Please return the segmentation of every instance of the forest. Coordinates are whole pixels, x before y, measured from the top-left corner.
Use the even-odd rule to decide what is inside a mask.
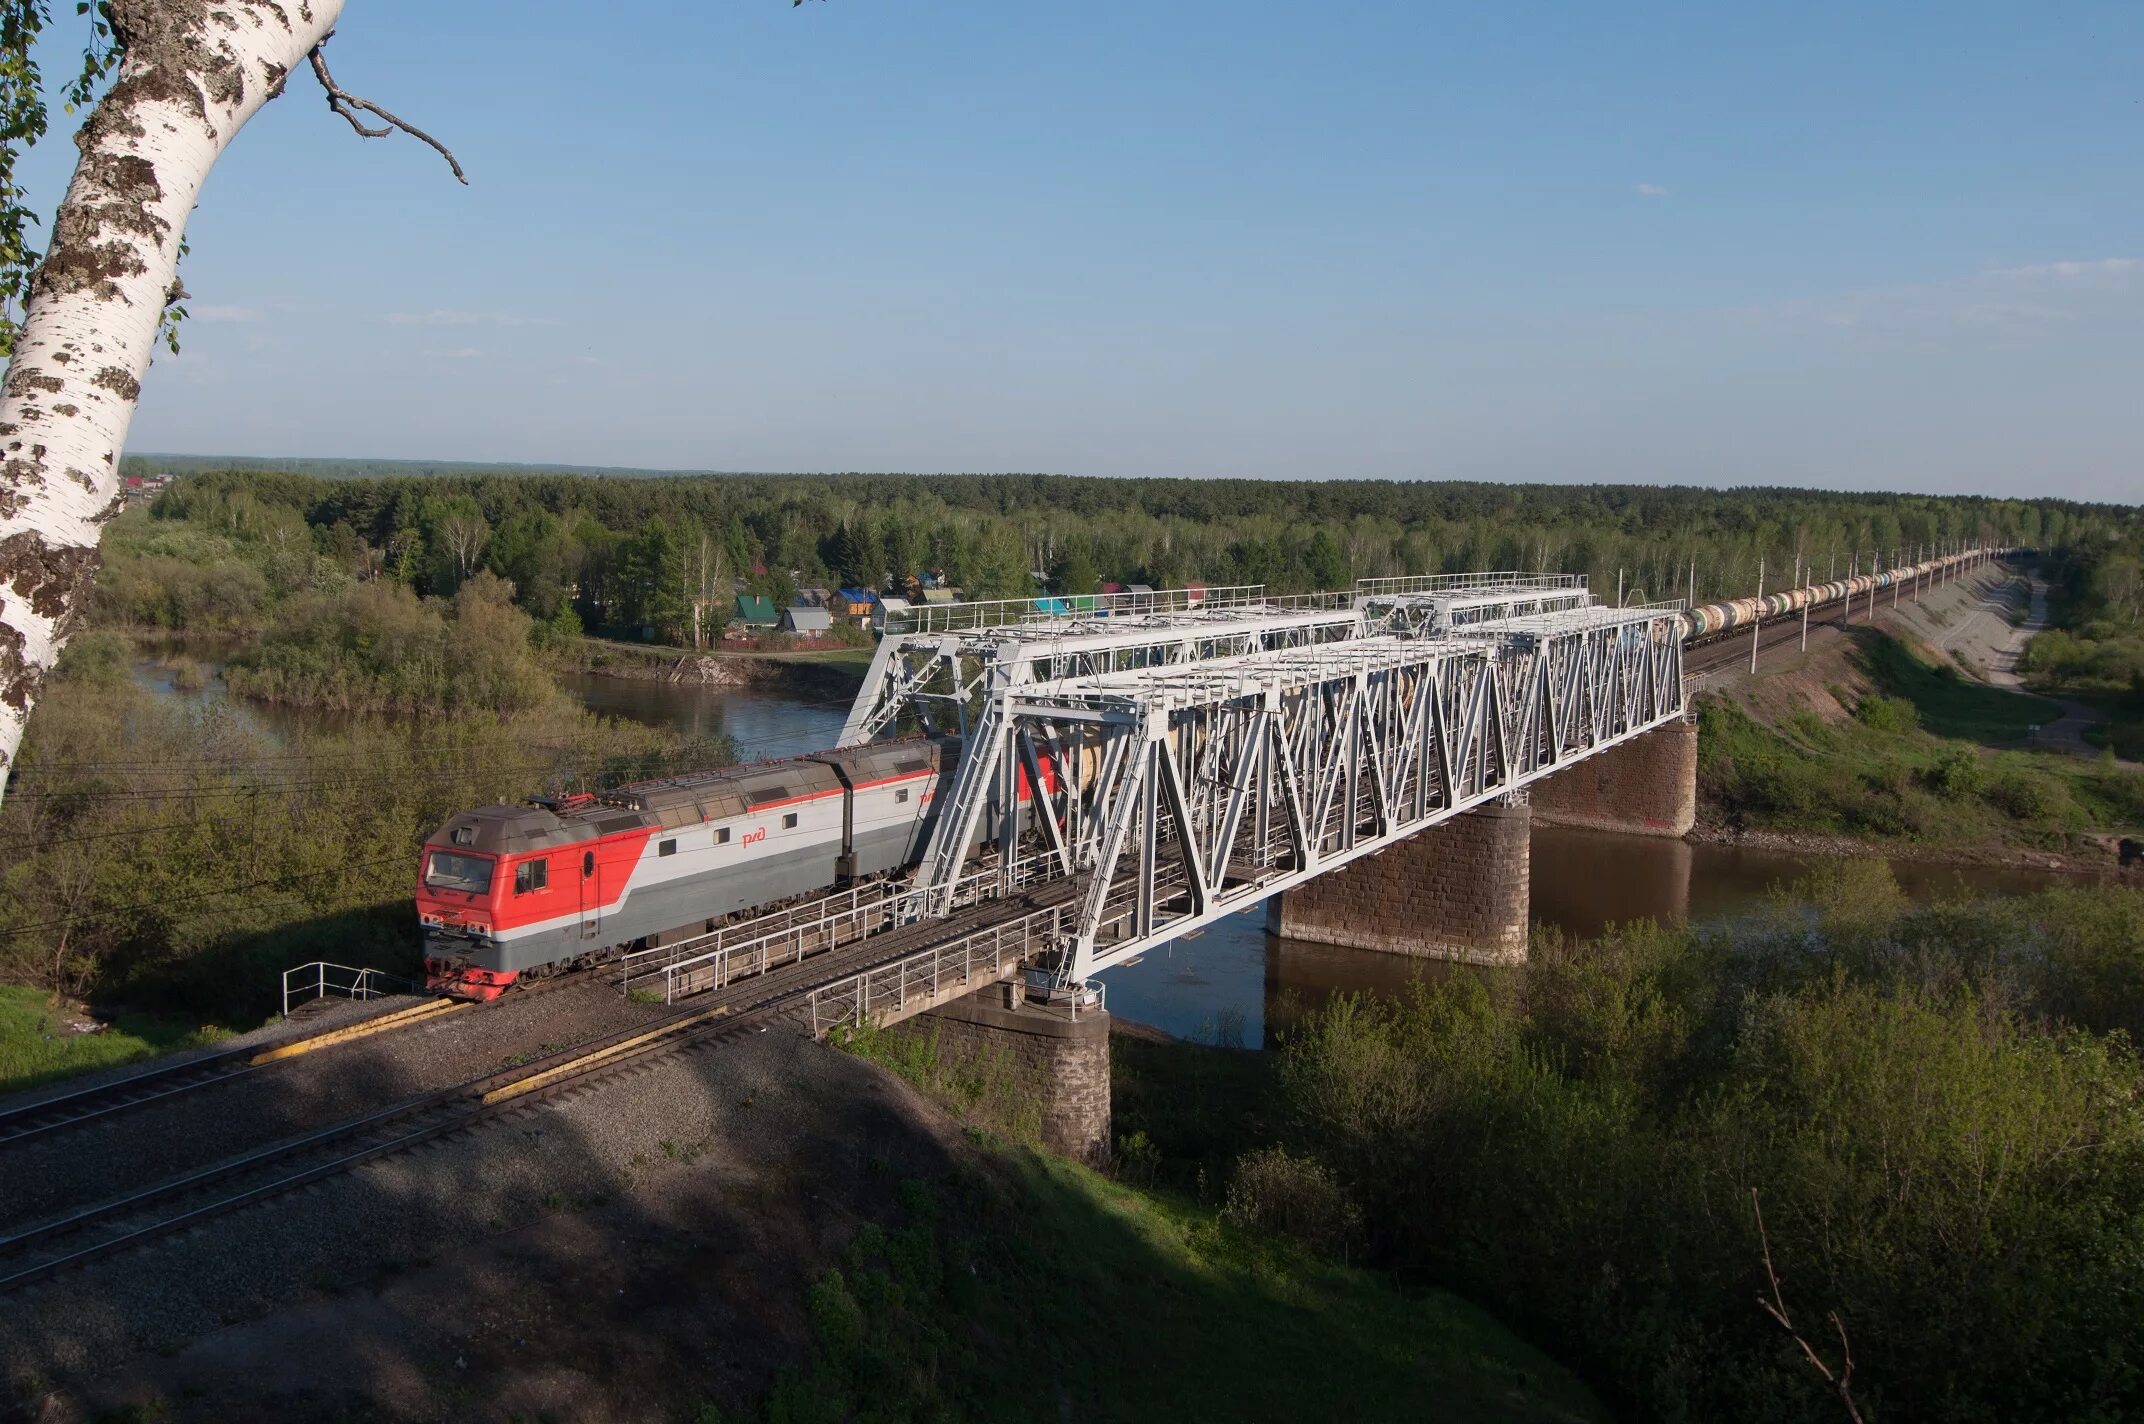
[[[741,587],[786,607],[799,586],[882,585],[924,570],[940,573],[969,599],[1091,592],[1104,580],[1169,587],[1192,580],[1297,593],[1392,574],[1534,569],[1588,574],[1596,591],[1620,590],[1627,600],[1744,596],[1764,578],[1777,588],[1798,568],[1811,577],[1910,558],[1914,550],[1967,540],[2043,548],[2112,538],[2133,511],[2064,501],[1635,486],[1534,486],[1380,481],[1102,480],[1040,475],[620,476],[536,473],[337,479],[244,468],[193,472],[158,495],[150,512],[171,536],[140,538],[132,571],[99,581],[100,616],[137,626],[239,627],[272,595],[349,581],[395,581],[424,596],[447,597],[481,570],[511,582],[516,604],[542,627],[690,644],[696,604],[706,625]],[[202,557],[201,535],[242,542],[250,558]]]

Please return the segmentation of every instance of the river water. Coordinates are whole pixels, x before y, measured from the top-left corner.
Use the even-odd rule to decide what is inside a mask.
[[[1194,938],[1174,942],[1104,976],[1110,1010],[1175,1034],[1253,1047],[1269,1043],[1275,1028],[1340,991],[1401,992],[1416,975],[1452,972],[1438,962],[1283,939],[1266,932],[1263,909],[1228,918]],[[1531,911],[1534,922],[1583,938],[1636,919],[1717,924],[1748,914],[1767,902],[1774,887],[1791,883],[1826,861],[1821,856],[1538,826],[1531,837]],[[770,688],[724,689],[575,675],[562,680],[566,689],[593,710],[702,737],[728,734],[746,761],[792,755],[831,746],[838,738],[848,703]],[[2017,894],[2083,878],[2028,868],[1956,867],[1899,859],[1891,866],[1904,891],[1917,901],[1973,894]],[[139,681],[166,695],[223,700],[220,681],[192,694],[176,692],[164,670],[147,663],[136,670]],[[241,705],[233,710],[272,729],[292,713]]]

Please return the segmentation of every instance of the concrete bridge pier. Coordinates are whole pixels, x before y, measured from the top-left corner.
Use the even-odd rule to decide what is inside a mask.
[[[1517,964],[1526,960],[1530,895],[1530,810],[1523,792],[1511,800],[1489,803],[1267,900],[1269,930],[1285,938],[1479,964]]]
[[[1038,1112],[1041,1144],[1049,1150],[1098,1168],[1108,1166],[1111,1142],[1110,1015],[1099,1009],[1028,1001],[1018,980],[995,984],[892,1026],[887,1032],[929,1040],[949,1067],[982,1067],[987,1073],[1000,1074],[1011,1092],[1031,1095]],[[990,1065],[977,1065],[976,1059],[997,1059]]]

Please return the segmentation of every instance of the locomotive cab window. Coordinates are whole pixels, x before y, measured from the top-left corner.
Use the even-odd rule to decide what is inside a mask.
[[[495,862],[491,857],[466,855],[443,851],[432,851],[428,857],[425,879],[427,886],[481,895],[489,892]]]
[[[525,861],[516,867],[515,894],[520,895],[547,888],[547,861]]]
[[[675,854],[677,850],[677,841],[673,838],[660,841],[658,845],[658,852],[659,856],[667,857]]]
[[[731,837],[731,833],[728,827],[717,828],[714,834],[714,845],[725,845],[729,843]]]
[[[910,801],[910,789],[905,787],[897,789],[895,799],[897,804],[904,804]]]
[[[797,827],[799,823],[798,813],[791,812],[784,815],[783,820],[783,828],[792,829]]]
[[[582,871],[584,877],[593,876],[595,867],[595,857],[592,851],[588,851],[583,854]]]

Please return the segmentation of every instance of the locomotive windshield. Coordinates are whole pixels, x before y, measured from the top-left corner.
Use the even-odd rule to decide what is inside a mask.
[[[425,881],[428,887],[458,890],[480,895],[488,893],[495,863],[492,858],[434,850],[428,857]]]

